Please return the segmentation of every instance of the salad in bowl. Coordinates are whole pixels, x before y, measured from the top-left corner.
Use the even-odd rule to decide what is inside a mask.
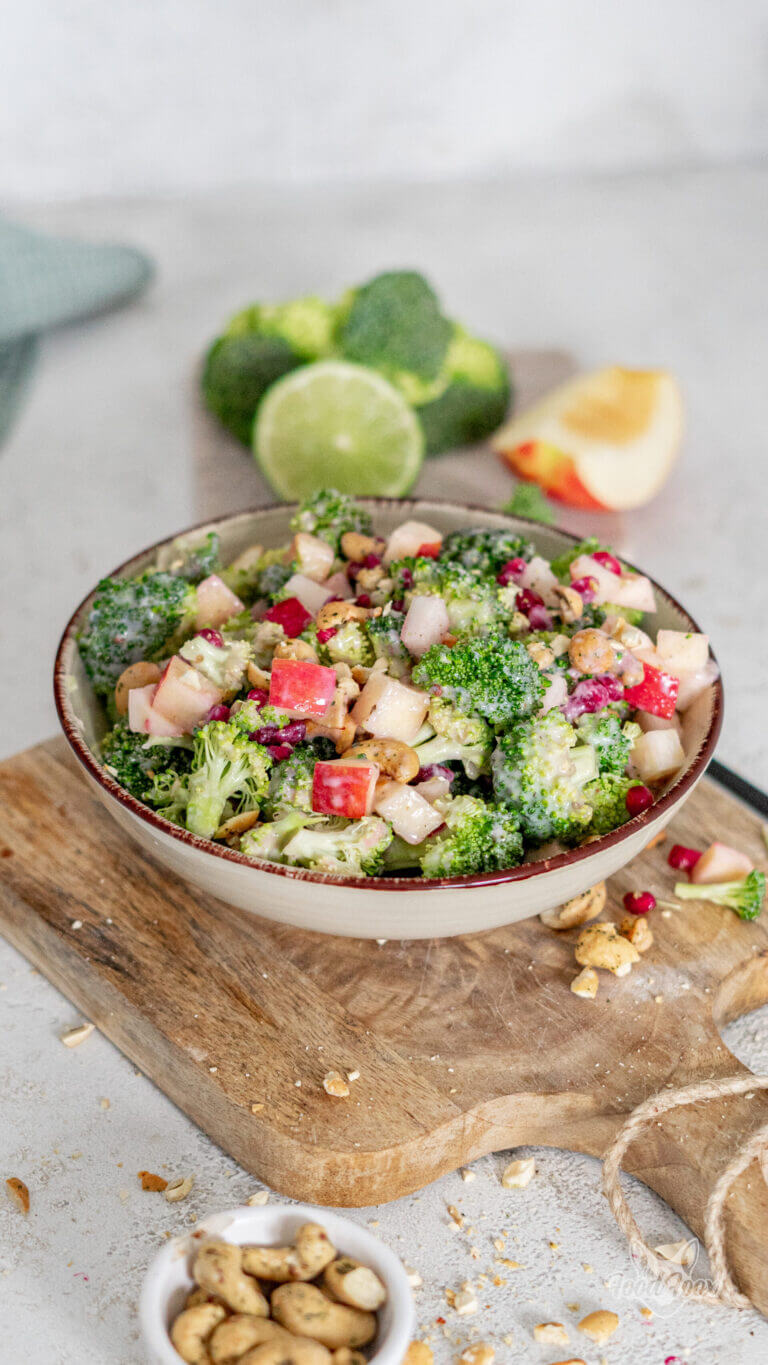
[[[488,884],[584,862],[581,888],[605,873],[588,865],[590,852],[641,817],[670,819],[677,776],[700,777],[719,729],[719,674],[707,640],[669,598],[681,628],[649,628],[659,606],[654,584],[593,539],[576,544],[563,534],[490,513],[426,518],[430,504],[381,503],[359,502],[331,490],[316,494],[299,507],[252,515],[291,524],[281,543],[267,547],[211,525],[177,538],[101,584],[76,615],[60,651],[56,698],[71,744],[103,788],[134,813],[145,813],[166,850],[176,830],[191,847],[233,859],[242,889],[244,866],[372,887]],[[85,686],[102,714],[97,727],[90,707],[85,744],[74,697]],[[704,698],[710,708],[697,730],[693,769],[684,726]],[[619,867],[651,834],[644,829],[610,865]],[[561,878],[548,891],[550,905],[572,887]],[[231,883],[229,897],[242,905],[249,897]],[[189,875],[177,848],[167,861]]]

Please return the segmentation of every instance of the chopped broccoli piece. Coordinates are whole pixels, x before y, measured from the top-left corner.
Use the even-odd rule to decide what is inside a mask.
[[[706,900],[733,910],[744,920],[754,920],[759,916],[765,899],[766,881],[764,873],[758,870],[753,870],[743,879],[723,883],[697,884],[682,882],[676,884],[674,890],[676,896],[681,899],[695,899]]]
[[[575,560],[583,555],[592,555],[596,551],[608,548],[601,545],[595,537],[589,537],[551,560],[550,565],[551,570],[560,581],[566,584],[570,582],[570,566]]]
[[[287,341],[279,337],[249,335],[221,336],[212,345],[206,358],[201,384],[205,406],[241,442],[250,448],[255,415],[261,398],[273,383],[302,363],[302,359]]]
[[[158,557],[157,570],[166,571],[195,584],[220,569],[220,539],[216,531],[210,531],[201,538],[197,531],[176,538]]]
[[[371,516],[366,510],[357,505],[351,497],[334,489],[326,489],[314,493],[301,503],[291,522],[292,530],[307,532],[327,541],[338,554],[342,535],[351,530],[369,535],[371,528]]]
[[[610,603],[602,603],[594,607],[594,621],[597,626],[602,625],[609,616],[621,617],[630,625],[638,627],[642,624],[645,614],[642,610]]]
[[[243,684],[248,663],[253,656],[252,646],[247,640],[239,639],[225,640],[224,646],[218,646],[197,633],[182,645],[179,652],[182,657],[197,668],[207,678],[224,692],[238,692]]]
[[[335,818],[299,830],[288,839],[281,851],[285,862],[328,873],[349,876],[372,876],[381,872],[383,855],[392,838],[392,829],[386,821],[374,816],[365,816],[360,819],[351,821]]]
[[[502,509],[508,515],[521,516],[548,525],[553,525],[556,519],[554,509],[539,485],[533,482],[521,481],[517,485],[513,495]]]
[[[393,271],[380,274],[356,290],[340,333],[340,347],[345,358],[379,370],[397,386],[412,379],[416,381],[433,381],[440,375],[451,336],[451,324],[442,316],[436,295],[424,277],[414,271]]]
[[[402,598],[408,605],[414,595],[440,595],[447,609],[451,631],[455,634],[483,634],[509,621],[510,611],[503,598],[494,578],[483,578],[460,563],[426,557],[408,557],[391,564],[389,574],[393,581],[395,598]]]
[[[319,739],[311,742],[302,742],[295,746],[289,757],[273,765],[270,775],[269,788],[265,804],[265,812],[271,820],[290,810],[295,809],[312,812],[312,788],[315,763],[322,758],[334,758],[336,754],[332,741]]]
[[[101,741],[100,750],[102,763],[117,782],[139,800],[144,800],[156,776],[167,770],[184,770],[188,768],[192,741],[187,737],[176,738],[154,737],[131,731],[125,720],[119,720]]]
[[[488,343],[471,336],[457,324],[453,324],[452,336],[442,368],[445,383],[442,391],[429,400],[417,400],[417,413],[425,433],[426,453],[432,455],[448,449],[482,440],[493,432],[502,422],[510,405],[511,387],[508,367],[499,352]]]
[[[400,634],[404,618],[401,614],[392,612],[390,608],[385,607],[381,616],[369,618],[364,625],[376,659],[383,658],[387,660],[387,672],[394,678],[401,678],[410,670],[411,660],[409,653],[401,641]]]
[[[558,710],[552,710],[534,719],[520,722],[500,738],[491,760],[495,797],[500,804],[517,812],[524,835],[533,843],[542,843],[554,838],[569,841],[581,837],[592,816],[592,808],[585,794],[584,783],[595,774],[594,754],[584,745],[578,762],[574,761],[575,731]]]
[[[268,823],[260,823],[254,826],[241,837],[240,851],[247,856],[285,864],[287,860],[283,855],[283,847],[296,832],[304,826],[321,822],[324,817],[294,808],[284,812]]]
[[[624,823],[631,817],[626,805],[626,797],[630,788],[641,784],[635,779],[606,772],[584,786],[583,793],[592,809],[592,815],[588,827],[583,832],[583,837],[606,834]]]
[[[185,771],[181,773],[174,768],[168,768],[154,776],[151,787],[144,793],[143,799],[162,816],[174,824],[184,826],[189,797],[189,772]]]
[[[528,540],[512,530],[477,527],[471,527],[451,533],[443,542],[440,558],[455,565],[456,561],[478,576],[495,577],[504,565],[514,558],[521,558],[529,561],[535,553],[534,547]]]
[[[289,302],[251,305],[234,316],[227,326],[225,335],[229,337],[255,336],[280,340],[288,344],[296,355],[307,362],[330,356],[333,349],[337,315],[334,305],[316,296],[307,296]]]
[[[316,646],[320,662],[326,664],[345,662],[352,667],[358,665],[369,667],[374,663],[376,655],[372,644],[362,623],[357,621],[349,621],[342,624],[331,637],[322,644],[317,642]]]
[[[546,685],[541,673],[522,643],[497,635],[481,637],[463,637],[452,648],[442,645],[434,645],[426,652],[413,671],[414,683],[436,695],[443,695],[464,712],[477,713],[495,725],[504,726],[535,711]]]
[[[632,746],[640,731],[638,726],[632,725],[623,726],[617,716],[605,711],[594,713],[584,713],[578,718],[577,728],[579,742],[592,746],[596,755],[599,774],[609,773],[619,775],[624,773],[629,759]]]
[[[444,815],[446,828],[427,839],[419,861],[424,876],[430,878],[456,876],[509,868],[519,864],[523,854],[523,842],[516,814],[487,803],[475,797],[465,795],[438,799],[435,806]]]
[[[220,576],[230,589],[249,607],[258,598],[267,598],[271,600],[280,592],[287,580],[295,570],[295,562],[286,563],[288,546],[261,552],[260,547],[254,546],[221,571]]]
[[[468,778],[475,779],[481,774],[489,772],[489,762],[493,737],[489,725],[479,717],[464,715],[443,696],[433,698],[430,703],[428,718],[435,735],[414,747],[422,768],[437,764],[460,761]]]
[[[195,734],[187,813],[187,829],[202,837],[210,838],[221,824],[225,806],[233,800],[237,810],[254,810],[268,791],[270,759],[266,748],[250,740],[236,720],[214,721],[199,728]]]
[[[133,663],[158,657],[189,620],[195,604],[195,590],[182,578],[166,572],[148,572],[134,579],[108,578],[99,583],[87,623],[79,638],[79,646],[86,670],[97,693],[105,695],[111,692],[124,669]]]

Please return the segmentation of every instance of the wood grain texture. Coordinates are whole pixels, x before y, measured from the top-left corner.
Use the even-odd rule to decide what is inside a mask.
[[[197,893],[156,865],[125,838],[80,776],[62,740],[54,740],[0,764],[0,930],[225,1150],[278,1191],[322,1204],[365,1205],[395,1199],[486,1152],[536,1142],[600,1155],[625,1115],[657,1089],[743,1070],[721,1041],[718,1026],[768,1000],[768,925],[742,923],[732,912],[693,902],[666,918],[653,914],[655,945],[625,980],[603,974],[596,1002],[582,1001],[570,993],[575,932],[557,935],[534,920],[476,937],[384,944],[320,936],[262,921]],[[768,1099],[758,1095],[679,1110],[649,1132],[631,1151],[628,1168],[663,1196],[698,1235],[711,1182],[740,1142],[768,1117]],[[755,1166],[738,1183],[728,1204],[729,1250],[738,1282],[764,1312],[768,1311],[768,1189]],[[754,815],[706,779],[673,824],[669,839],[701,845],[717,836],[738,844],[760,863],[765,852]],[[644,886],[668,897],[673,879],[661,844],[610,881],[608,915],[619,918],[623,891]],[[322,1089],[322,1076],[331,1068],[360,1071],[349,1100],[331,1099]]]

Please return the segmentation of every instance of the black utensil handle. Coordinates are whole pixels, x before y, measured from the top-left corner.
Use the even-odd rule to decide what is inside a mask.
[[[708,768],[708,775],[752,807],[762,815],[768,819],[768,794],[751,783],[717,760],[712,760]]]

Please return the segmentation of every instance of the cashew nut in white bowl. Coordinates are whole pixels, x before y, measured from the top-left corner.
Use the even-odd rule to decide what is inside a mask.
[[[386,1288],[386,1301],[376,1314],[376,1335],[364,1352],[368,1365],[401,1365],[415,1330],[413,1296],[405,1269],[397,1256],[368,1229],[336,1213],[306,1205],[271,1204],[266,1206],[246,1206],[211,1215],[183,1236],[165,1242],[147,1271],[139,1303],[140,1326],[147,1360],[152,1365],[178,1365],[186,1359],[189,1365],[229,1365],[233,1358],[224,1354],[228,1338],[224,1335],[220,1353],[214,1336],[240,1317],[260,1324],[252,1346],[247,1346],[236,1365],[276,1365],[263,1349],[279,1339],[270,1333],[285,1333],[280,1339],[293,1353],[282,1357],[294,1365],[364,1365],[362,1353],[349,1343],[334,1348],[317,1345],[311,1361],[305,1349],[300,1356],[294,1353],[290,1330],[271,1319],[249,1314],[231,1314],[222,1301],[198,1302],[192,1267],[203,1243],[220,1240],[238,1247],[267,1246],[271,1248],[295,1246],[298,1230],[309,1222],[319,1226],[326,1232],[332,1253],[330,1259],[348,1258],[372,1270]],[[171,1341],[170,1327],[183,1311],[191,1294],[196,1298],[195,1311],[207,1314],[199,1323],[197,1356],[181,1356]],[[286,1289],[316,1288],[299,1281],[276,1287],[272,1280],[273,1296]],[[261,1287],[267,1293],[271,1284],[263,1281]],[[313,1338],[303,1337],[308,1346]],[[263,1353],[254,1361],[255,1352]]]
[[[207,1349],[213,1365],[235,1365],[246,1353],[263,1344],[289,1335],[280,1325],[269,1319],[248,1314],[236,1314],[221,1322],[216,1326],[207,1342]]]
[[[311,1337],[333,1350],[347,1346],[353,1348],[363,1346],[374,1339],[378,1323],[374,1314],[333,1301],[315,1285],[297,1282],[281,1284],[271,1295],[272,1316],[283,1326],[295,1335]]]
[[[207,1365],[208,1357],[207,1342],[213,1330],[226,1316],[226,1310],[221,1304],[207,1303],[184,1309],[172,1324],[170,1336],[177,1353],[189,1365]]]
[[[287,1332],[283,1338],[273,1340],[253,1349],[238,1361],[236,1365],[331,1365],[332,1357],[330,1351],[314,1340],[292,1336]]]
[[[269,1314],[269,1304],[256,1282],[248,1275],[244,1274],[241,1249],[224,1240],[212,1240],[201,1245],[193,1265],[193,1275],[199,1287],[223,1302],[232,1311],[266,1318]]]
[[[297,1230],[294,1243],[289,1246],[278,1247],[266,1246],[244,1246],[242,1256],[242,1267],[248,1274],[277,1283],[292,1281],[308,1281],[315,1278],[336,1257],[336,1250],[332,1244],[324,1227],[315,1223],[307,1223]]]
[[[350,1257],[339,1257],[327,1266],[324,1272],[322,1281],[324,1289],[334,1298],[343,1304],[363,1310],[376,1311],[385,1303],[387,1295],[386,1288],[374,1271]]]

